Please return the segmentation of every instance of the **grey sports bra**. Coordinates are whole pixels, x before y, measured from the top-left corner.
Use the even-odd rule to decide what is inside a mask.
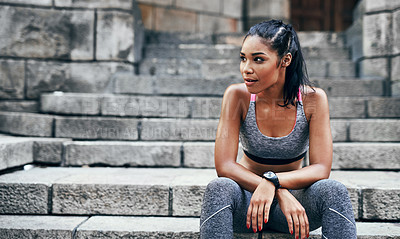
[[[282,165],[294,162],[303,158],[307,152],[309,145],[309,129],[308,122],[305,115],[300,90],[298,94],[296,121],[294,127],[288,135],[281,137],[270,137],[261,133],[257,125],[255,107],[256,95],[252,94],[248,111],[245,119],[241,126],[239,137],[245,154],[254,161],[262,164],[275,165]]]

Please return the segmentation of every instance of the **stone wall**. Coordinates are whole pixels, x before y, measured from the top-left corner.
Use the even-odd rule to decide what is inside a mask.
[[[195,0],[137,0],[142,13],[144,25],[148,30],[173,32],[175,31],[213,33],[226,33],[247,31],[248,27],[259,21],[274,18],[285,20],[289,20],[289,0]]]
[[[134,72],[135,64],[141,59],[143,32],[139,8],[133,0],[97,0],[0,0],[0,110],[16,110],[33,111],[34,104],[29,107],[31,100],[37,100],[42,92],[60,91],[81,92],[103,92],[107,90],[112,74],[119,70]]]
[[[400,96],[400,1],[394,0],[383,0],[379,1],[373,0],[361,0],[355,10],[353,15],[354,20],[353,24],[347,31],[347,43],[352,49],[353,60],[358,63],[359,73],[360,77],[381,77],[387,79],[387,95]]]

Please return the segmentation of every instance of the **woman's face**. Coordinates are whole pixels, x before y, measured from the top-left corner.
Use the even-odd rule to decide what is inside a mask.
[[[265,43],[262,42],[262,37],[254,36],[247,37],[242,46],[240,54],[241,59],[240,68],[241,73],[246,85],[249,92],[254,94],[262,91],[276,85],[280,83],[283,85],[284,81],[284,76],[282,81],[282,67],[277,65],[278,60],[278,56],[276,51],[270,50]]]

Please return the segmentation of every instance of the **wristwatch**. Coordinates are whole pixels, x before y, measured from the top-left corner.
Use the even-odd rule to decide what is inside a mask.
[[[266,172],[262,175],[262,178],[264,178],[269,181],[270,181],[274,184],[276,189],[279,189],[281,186],[279,182],[279,180],[277,176],[274,172],[270,171]]]

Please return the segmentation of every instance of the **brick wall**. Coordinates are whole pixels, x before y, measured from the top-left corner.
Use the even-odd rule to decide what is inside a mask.
[[[214,33],[241,32],[246,31],[248,27],[259,21],[273,18],[277,18],[285,20],[289,20],[289,0],[195,0],[137,0],[142,13],[143,21],[145,27],[150,30],[171,32],[176,31]]]
[[[106,90],[113,73],[119,70],[133,71],[136,63],[141,57],[141,41],[142,37],[140,12],[134,1],[130,0],[82,0],[76,1],[68,0],[0,0],[0,110],[16,110],[25,108],[25,111],[35,111],[28,106],[36,107],[30,100],[37,100],[42,92],[57,91],[88,92],[102,92]]]
[[[347,44],[352,48],[353,60],[358,63],[359,73],[360,77],[372,77],[377,76],[387,79],[387,95],[400,96],[400,1],[386,0],[377,1],[373,0],[361,0],[356,8],[353,16],[354,20],[353,24],[347,31]]]

